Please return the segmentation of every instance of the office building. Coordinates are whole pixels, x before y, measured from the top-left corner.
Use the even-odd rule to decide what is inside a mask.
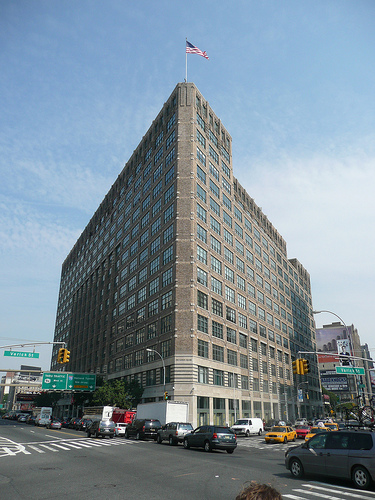
[[[296,259],[288,259],[285,241],[233,174],[232,157],[232,137],[193,83],[180,83],[176,87],[107,194],[63,264],[54,341],[64,341],[71,352],[68,371],[102,373],[108,380],[116,378],[137,379],[144,387],[143,402],[159,400],[166,391],[173,400],[189,401],[190,419],[193,423],[232,423],[236,417],[294,418],[296,414],[296,383],[293,379],[292,361],[300,350],[315,351],[315,338],[309,274]],[[320,415],[322,406],[317,364],[313,356],[309,378],[309,400],[302,403],[304,415]],[[51,370],[62,369],[56,361],[58,346],[53,350]]]

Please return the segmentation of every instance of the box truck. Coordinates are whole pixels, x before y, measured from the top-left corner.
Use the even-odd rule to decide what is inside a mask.
[[[136,419],[158,419],[162,425],[172,422],[188,422],[189,406],[187,402],[183,402],[166,400],[157,402],[145,403],[139,404],[137,407]]]

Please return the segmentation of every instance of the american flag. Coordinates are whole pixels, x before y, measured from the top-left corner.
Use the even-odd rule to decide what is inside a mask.
[[[202,51],[198,48],[186,40],[186,53],[196,54],[201,56],[207,59],[208,61],[209,57],[207,55],[206,51]]]

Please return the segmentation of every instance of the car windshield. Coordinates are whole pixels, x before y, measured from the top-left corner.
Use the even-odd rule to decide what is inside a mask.
[[[310,430],[310,427],[309,427],[305,425],[301,425],[296,428],[299,430]]]
[[[287,432],[286,427],[285,427],[276,426],[272,428],[272,432]]]
[[[243,419],[239,420],[237,420],[234,425],[247,425],[248,421]]]
[[[317,434],[318,433],[326,432],[327,430],[326,428],[322,427],[315,427],[311,429],[311,433]]]

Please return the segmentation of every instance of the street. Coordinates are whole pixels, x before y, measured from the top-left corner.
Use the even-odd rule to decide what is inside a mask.
[[[181,499],[234,500],[246,482],[254,481],[268,483],[280,491],[284,498],[310,500],[319,498],[368,500],[375,499],[375,489],[365,492],[354,490],[348,482],[309,477],[298,480],[293,479],[284,466],[284,454],[287,447],[296,444],[284,444],[266,445],[263,436],[254,436],[238,439],[239,444],[233,455],[218,451],[207,453],[202,450],[185,450],[182,445],[172,447],[167,444],[158,444],[152,441],[138,441],[117,437],[113,439],[87,438],[85,433],[68,429],[52,430],[0,419],[0,497],[8,500],[29,499],[76,498],[81,500],[105,498],[116,499]]]

